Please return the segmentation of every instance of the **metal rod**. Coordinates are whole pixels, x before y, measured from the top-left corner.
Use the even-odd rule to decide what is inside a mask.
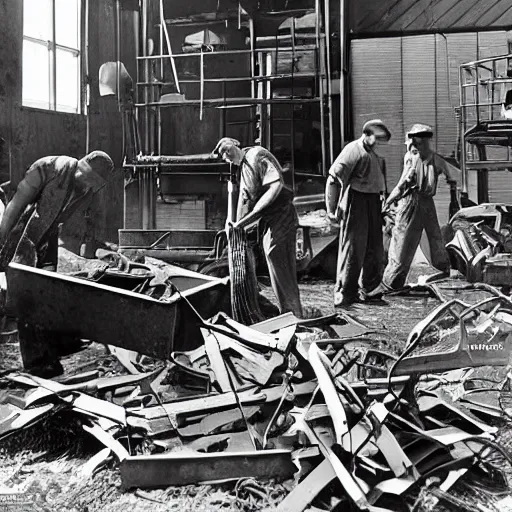
[[[174,56],[173,56],[171,43],[166,23],[165,22],[163,6],[163,0],[160,0],[160,22],[163,27],[168,49],[170,61],[171,61],[171,65],[178,93],[181,93],[179,81],[175,64]]]
[[[234,77],[212,78],[205,78],[203,82],[236,82],[251,81],[253,82],[274,80],[293,77],[291,73],[287,73],[283,74],[274,74],[266,76],[244,77]],[[175,82],[160,82],[140,82],[136,85],[143,86],[154,86],[173,85]],[[301,72],[293,74],[294,78],[310,78],[319,76],[317,73]],[[200,79],[196,79],[192,80],[181,80],[180,84],[189,83],[200,83]],[[208,56],[208,53],[203,54]]]
[[[121,40],[120,7],[120,0],[116,0],[116,27],[115,42],[116,64],[116,86],[118,105],[118,109],[121,110],[121,78],[120,80],[121,72],[120,64],[121,56]]]
[[[203,117],[204,99],[204,59],[203,57],[204,53],[201,47],[200,69],[200,120],[202,121]]]
[[[292,103],[291,108],[291,150],[291,165],[292,189],[295,193],[295,155],[294,157],[295,149],[295,130],[294,121],[295,123],[294,114],[294,106]],[[292,75],[291,80],[291,98],[294,99],[294,79],[295,57],[295,17],[292,17],[291,29],[292,43],[292,57],[291,61],[292,65],[291,74]]]
[[[147,55],[147,32],[148,18],[147,20],[148,12],[148,0],[142,0],[143,11],[142,14],[142,52],[144,57],[148,56]],[[144,136],[145,150],[146,154],[149,154],[149,110],[145,108],[144,113]],[[144,64],[144,80],[149,82],[149,61],[145,59]],[[149,103],[149,93],[148,89],[144,89],[144,103]]]
[[[85,80],[86,80],[85,87],[85,98],[86,132],[86,136],[85,153],[88,154],[90,150],[90,80],[89,71],[90,73],[89,64],[89,0],[85,0],[85,5],[84,48],[84,52]]]
[[[462,179],[461,181],[462,193],[466,194],[468,193],[467,186],[467,182],[466,153],[465,130],[465,109],[466,108],[462,107],[460,111],[460,120],[459,118],[460,133],[461,155],[460,154],[462,173]],[[462,106],[465,102],[465,90],[462,86],[463,82],[463,66],[459,66],[459,93]]]
[[[232,55],[243,54],[247,54],[251,53],[251,49],[240,49],[238,50],[220,50],[213,52],[209,52],[205,53],[205,56]],[[198,58],[200,53],[178,53],[173,55],[173,59],[182,58]],[[169,54],[165,54],[161,55],[149,55],[137,57],[138,60],[147,60],[164,58],[168,58]],[[276,47],[267,47],[263,48],[254,48],[254,53],[271,53],[276,51]],[[298,50],[305,51],[315,51],[318,47],[315,45],[296,45]],[[280,47],[278,51],[291,51],[292,47]]]
[[[329,157],[328,166],[330,166],[334,160],[334,131],[333,108],[333,103],[331,85],[332,76],[331,67],[330,20],[330,0],[324,0],[325,37],[326,45],[326,49],[325,51],[327,68],[326,77],[326,84],[328,100],[328,114],[329,136]]]
[[[322,164],[322,172],[325,177],[327,171],[326,166],[326,154],[325,134],[324,101],[324,94],[323,79],[319,76],[318,80],[319,82],[320,110],[321,138]],[[319,63],[321,67],[321,61],[319,57],[320,47],[320,0],[315,0],[316,24],[317,57],[316,61],[317,65],[317,71],[319,68]]]
[[[340,151],[344,146],[346,137],[345,128],[345,78],[346,60],[345,62],[346,51],[345,6],[345,0],[340,0],[340,56],[341,60],[340,65],[340,97],[339,101],[340,123]]]
[[[255,96],[255,85],[254,81],[255,77],[255,41],[254,22],[252,18],[249,21],[250,54],[251,70],[251,97],[254,98]]]
[[[53,104],[53,110],[57,110],[57,66],[56,43],[56,9],[55,0],[52,0],[52,15],[53,19],[52,26],[52,40],[51,44],[52,52],[52,64],[53,62],[51,77],[53,83],[51,88],[52,94],[51,100]]]
[[[237,106],[249,106],[259,104],[263,105],[276,104],[296,104],[315,103],[320,102],[320,98],[316,97],[317,98],[276,98],[272,99],[258,98],[254,99],[250,98],[230,98],[230,105],[227,105],[226,108]],[[169,103],[163,103],[157,102],[136,104],[135,106],[147,108],[157,106],[161,108],[166,107],[177,107],[185,105],[198,105],[200,104],[199,100],[186,100]],[[222,108],[223,100],[221,97],[216,99],[205,99],[203,103],[206,105],[218,105],[217,108]]]

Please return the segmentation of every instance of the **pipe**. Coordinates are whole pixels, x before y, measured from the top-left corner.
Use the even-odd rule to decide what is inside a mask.
[[[330,27],[330,0],[324,0],[325,35],[326,49],[325,51],[326,55],[327,73],[326,82],[328,101],[328,113],[329,135],[329,168],[334,160],[334,132],[333,109],[333,103],[331,85],[332,74],[331,71],[331,47],[330,40],[331,42]]]
[[[345,125],[345,97],[346,93],[345,89],[346,49],[346,34],[345,11],[345,0],[340,0],[340,55],[341,59],[340,66],[340,101],[339,99],[340,107],[340,151],[344,147],[346,138]]]
[[[144,109],[144,133],[145,153],[149,155],[149,111],[147,105],[149,102],[149,92],[146,87],[144,90],[144,104],[146,105]],[[144,57],[147,57],[147,22],[148,0],[142,0],[142,53]],[[149,83],[149,60],[144,60],[144,80]]]
[[[326,164],[326,157],[325,134],[324,89],[321,61],[319,54],[320,50],[320,0],[315,0],[316,24],[316,41],[317,45],[316,56],[317,66],[319,85],[320,107],[321,140],[322,160],[322,172],[325,177],[327,173]]]
[[[85,76],[86,82],[85,86],[86,128],[86,137],[85,152],[87,155],[90,151],[90,97],[89,54],[89,0],[85,0],[85,15],[84,38],[85,38],[84,45],[84,54]]]
[[[116,79],[117,95],[118,105],[118,109],[121,110],[121,86],[120,88],[121,81],[120,77],[121,73],[120,63],[121,59],[121,29],[120,16],[121,18],[120,9],[120,0],[116,0],[116,36],[115,40],[116,62],[116,73],[117,71]]]

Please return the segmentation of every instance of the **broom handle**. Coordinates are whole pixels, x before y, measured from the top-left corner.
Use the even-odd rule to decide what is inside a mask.
[[[230,178],[227,185],[228,194],[228,198],[227,221],[229,222],[234,222],[233,201],[233,167],[232,169],[233,164],[231,162],[230,165]]]

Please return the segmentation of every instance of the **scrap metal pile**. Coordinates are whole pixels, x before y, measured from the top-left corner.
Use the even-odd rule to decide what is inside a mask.
[[[106,447],[85,464],[89,475],[116,458],[124,489],[151,488],[234,481],[249,477],[262,480],[288,481],[289,494],[269,511],[290,512],[329,510],[419,510],[418,501],[428,489],[429,499],[423,510],[433,510],[440,502],[451,504],[456,510],[473,509],[449,491],[455,484],[468,479],[488,492],[488,500],[478,510],[499,510],[499,501],[509,494],[510,454],[497,440],[496,422],[512,417],[512,374],[505,374],[499,384],[478,376],[479,366],[508,367],[512,336],[512,301],[493,287],[486,287],[486,297],[471,306],[460,299],[447,298],[411,331],[402,355],[385,352],[384,333],[372,331],[345,314],[301,322],[290,313],[247,327],[221,313],[201,323],[202,345],[191,351],[173,352],[167,360],[159,360],[119,348],[113,350],[131,374],[102,377],[95,371],[55,381],[15,372],[6,376],[10,383],[0,396],[0,440],[64,409],[79,416],[84,429]]]

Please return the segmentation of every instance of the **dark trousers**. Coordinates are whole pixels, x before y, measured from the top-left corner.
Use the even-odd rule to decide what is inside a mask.
[[[289,210],[279,219],[269,224],[265,231],[262,243],[268,267],[269,274],[273,290],[279,303],[280,313],[292,312],[301,319],[303,315],[297,278],[296,259],[296,236],[298,221],[293,205],[290,205]]]
[[[348,189],[347,205],[344,217],[340,230],[340,237],[338,257],[337,276],[335,292],[341,292],[345,298],[356,298],[359,287],[365,292],[369,292],[379,284],[382,274],[383,250],[382,217],[381,212],[382,208],[379,194],[367,194]]]
[[[448,255],[443,241],[433,197],[425,197],[417,193],[412,193],[400,201],[394,228],[393,228],[391,241],[388,256],[388,263],[384,272],[383,284],[390,289],[400,289],[404,286],[415,254],[420,242],[424,228],[429,242],[433,267],[446,273],[450,267]]]

